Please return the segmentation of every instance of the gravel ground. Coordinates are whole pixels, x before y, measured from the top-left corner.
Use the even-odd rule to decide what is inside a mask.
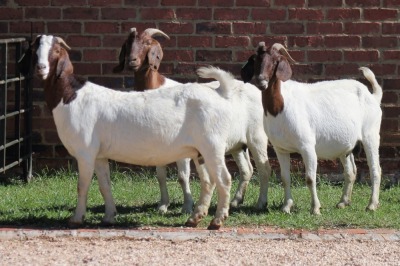
[[[354,239],[328,240],[280,239],[252,239],[227,238],[216,236],[209,236],[204,238],[184,240],[134,239],[125,237],[105,238],[49,237],[38,237],[24,240],[18,239],[0,240],[0,265],[261,265],[396,265],[400,264],[400,241],[379,241]]]

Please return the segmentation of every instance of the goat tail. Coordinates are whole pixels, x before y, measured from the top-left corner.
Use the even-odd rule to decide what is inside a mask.
[[[231,86],[232,88],[234,84],[233,85],[234,78],[232,74],[221,69],[216,67],[210,66],[207,67],[200,67],[197,71],[198,76],[202,78],[211,78],[216,80],[219,81],[220,85],[218,89],[217,90],[221,96],[228,99],[231,91]]]
[[[373,91],[373,94],[378,102],[379,103],[380,103],[382,99],[383,93],[381,86],[378,83],[373,72],[367,67],[360,67],[359,70],[361,70],[366,79],[371,83]]]

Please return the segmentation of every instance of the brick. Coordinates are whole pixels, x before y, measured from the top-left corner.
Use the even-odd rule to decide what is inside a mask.
[[[21,6],[32,6],[32,0],[15,0],[13,1],[16,5]],[[50,0],[35,0],[34,5],[39,6],[49,6],[50,2]]]
[[[395,75],[396,73],[397,66],[398,65],[394,64],[385,63],[387,64],[378,63],[380,64],[375,64],[370,67],[376,76],[391,75]]]
[[[170,22],[166,23],[160,22],[159,25],[159,29],[163,31],[168,34],[193,34],[194,32],[194,26],[192,23],[182,22]]]
[[[91,63],[81,62],[74,62],[74,73],[81,75],[101,75],[101,64],[95,63],[89,62]],[[117,64],[116,62],[114,66]]]
[[[41,21],[33,22],[23,22],[10,22],[9,24],[9,28],[10,32],[15,33],[22,33],[27,35],[27,34],[31,32],[31,27],[32,27],[34,35],[34,36],[38,33],[46,32],[45,31],[45,23]]]
[[[63,9],[63,18],[66,19],[70,19],[89,20],[95,20],[99,18],[99,14],[100,12],[98,8],[88,8],[76,7],[73,7],[69,8]]]
[[[95,62],[102,61],[116,61],[118,54],[117,56],[117,52],[115,49],[109,50],[111,49],[85,49],[83,52],[83,61]]]
[[[101,37],[99,36],[91,36],[75,35],[71,35],[67,37],[65,41],[72,47],[76,48],[81,47],[97,47],[101,46]]]
[[[142,19],[155,20],[170,19],[174,19],[175,17],[175,13],[173,9],[167,8],[141,8],[139,12],[139,17]]]
[[[293,73],[293,77],[296,77],[296,80],[301,80],[300,77],[302,77],[306,75],[319,76],[322,74],[323,70],[323,64],[315,63],[313,64],[309,64],[303,65],[299,64],[295,65],[292,66]]]
[[[345,0],[346,4],[350,6],[358,6],[362,7],[369,6],[379,6],[380,4],[380,0]]]
[[[292,20],[305,20],[309,21],[318,20],[323,20],[324,16],[324,14],[322,10],[320,9],[289,9],[289,19]]]
[[[342,52],[337,50],[309,50],[311,51],[307,51],[307,57],[309,62],[328,62],[341,61],[342,59]]]
[[[250,22],[234,22],[232,26],[233,26],[233,33],[236,34],[266,34],[266,31],[267,27],[266,23]]]
[[[59,139],[57,131],[52,131],[46,130],[44,134],[44,142],[48,144],[57,144],[61,142],[61,140]]]
[[[164,56],[163,57],[163,62],[168,61],[176,61],[193,62],[194,60],[194,50],[190,49],[186,49],[182,50],[183,49],[177,50],[175,50],[163,49]]]
[[[196,24],[196,33],[199,34],[231,34],[231,23],[225,22],[202,22]]]
[[[285,36],[281,36],[283,35],[275,36],[267,35],[265,36],[256,36],[252,38],[252,45],[254,48],[254,49],[259,46],[257,45],[261,42],[264,42],[269,46],[275,43],[280,43],[286,46],[287,46],[287,39],[289,39]]]
[[[398,93],[396,92],[385,91],[384,95],[383,93],[382,103],[386,103],[389,104],[389,103],[393,104],[397,104],[399,97]]]
[[[344,53],[344,57],[345,61],[354,62],[375,62],[379,60],[379,52],[376,50],[366,50],[361,51],[345,51]]]
[[[208,6],[213,6],[224,7],[222,6],[229,7],[234,6],[234,0],[198,0],[198,6],[205,6],[210,7]]]
[[[216,8],[214,11],[214,19],[217,20],[247,20],[249,16],[249,10],[247,9],[240,9],[236,8],[234,9],[220,8]]]
[[[400,33],[400,23],[383,23],[382,26],[382,34],[394,34],[399,35]]]
[[[307,33],[310,34],[324,34],[322,35],[331,34],[341,34],[343,31],[343,27],[342,23],[336,22],[311,22],[307,23]]]
[[[200,50],[196,51],[196,61],[214,62],[217,61],[232,61],[232,52],[233,51],[224,49],[224,50],[215,51],[205,50]]]
[[[124,1],[122,0],[88,0],[88,5],[91,6],[103,6],[101,7],[108,6],[120,6],[122,5]]]
[[[130,28],[134,27],[139,31],[137,32],[141,32],[148,28],[157,28],[157,25],[153,22],[122,22],[121,25],[121,33],[126,34],[127,34],[130,32]]]
[[[82,31],[82,24],[79,22],[64,21],[61,21],[57,22],[48,22],[47,25],[48,32],[67,33],[81,33]]]
[[[160,5],[159,4],[159,0],[124,0],[125,4],[125,6],[132,6],[139,7],[148,6],[152,7]]]
[[[6,8],[0,7],[0,14],[1,20],[22,20],[23,18],[23,9],[21,8]]]
[[[370,36],[366,36],[362,38],[362,43],[364,48],[391,48],[398,47],[398,41],[397,37],[388,37],[380,36],[374,37]]]
[[[40,8],[25,8],[25,18],[28,19],[59,19],[61,16],[61,10],[58,8],[46,8],[42,7]]]
[[[118,23],[114,22],[103,22],[97,21],[99,22],[85,22],[84,25],[84,32],[87,33],[99,34],[104,33],[119,33],[119,27]]]
[[[212,45],[212,37],[210,36],[193,36],[187,37],[178,37],[177,44],[180,47],[211,47]]]
[[[198,0],[161,0],[161,5],[164,6],[195,6],[197,1]]]
[[[245,64],[247,62],[251,55],[252,56],[255,52],[256,51],[246,50],[239,50],[241,51],[236,51],[235,54],[236,61],[240,62],[244,62],[242,63]]]
[[[322,36],[301,36],[297,37],[289,37],[289,46],[294,47],[322,47],[324,44],[324,40]]]
[[[68,6],[87,6],[87,0],[68,0]],[[51,5],[54,6],[65,6],[66,3],[65,0],[51,0]]]
[[[249,46],[250,42],[250,38],[246,36],[232,37],[234,36],[217,36],[215,40],[215,47],[221,48],[236,47],[245,47]]]
[[[251,15],[254,21],[255,20],[266,20],[270,21],[285,20],[286,18],[286,9],[274,9],[270,8],[266,9],[258,8],[256,9],[252,9]]]
[[[389,79],[384,79],[383,83],[383,87],[384,91],[389,90],[398,90],[400,87],[400,79],[391,78]]]
[[[212,9],[210,8],[177,8],[176,13],[176,17],[179,19],[200,20],[211,20],[212,16]]]
[[[326,76],[328,76],[336,78],[341,78],[354,75],[354,76],[358,76],[359,74],[358,65],[353,63],[349,63],[345,64],[329,64],[325,65],[325,72]]]
[[[115,77],[97,76],[91,76],[87,78],[92,82],[105,87],[115,89],[119,89],[123,87],[122,85],[123,83],[123,78],[121,77]]]
[[[360,9],[348,8],[336,8],[334,9],[328,9],[326,18],[329,20],[352,20],[350,21],[359,20],[361,17],[361,11]]]
[[[400,6],[400,0],[384,0],[383,2],[383,6],[390,7],[396,7]]]
[[[132,20],[136,18],[137,16],[137,9],[135,8],[102,8],[101,11],[101,18],[107,20]]]
[[[388,131],[397,132],[399,129],[399,124],[397,119],[382,119],[381,126],[381,131]],[[385,94],[384,94],[382,99],[382,103],[384,103]]]
[[[397,20],[398,15],[398,11],[399,10],[395,9],[376,8],[372,9],[364,9],[364,19],[367,20],[377,20],[381,21],[382,20],[386,20],[390,19]]]
[[[270,5],[271,0],[251,0],[253,1],[245,0],[236,0],[236,6],[244,6],[259,7],[269,7]]]
[[[0,22],[0,32],[4,33],[8,33],[9,32],[8,28],[9,30],[9,23],[5,22]]]
[[[311,7],[320,6],[325,7],[342,6],[342,0],[309,0],[308,2],[308,6]]]
[[[400,115],[400,107],[390,106],[391,107],[384,106],[382,107],[383,111],[384,117],[389,118],[398,118]]]
[[[290,6],[305,7],[306,5],[306,1],[304,0],[275,0],[274,3],[275,6]]]
[[[386,50],[382,52],[383,58],[385,61],[394,60],[400,60],[400,50]]]
[[[278,34],[302,34],[305,32],[304,25],[301,23],[293,23],[289,22],[283,23],[278,22],[274,23],[271,23],[270,26],[271,33]]]
[[[376,22],[348,22],[350,23],[345,23],[345,30],[344,32],[348,34],[379,34],[380,32],[380,23]]]
[[[331,47],[329,48],[336,47],[350,47],[354,48],[355,47],[359,47],[361,43],[361,38],[358,36],[325,36],[325,43],[326,47]]]

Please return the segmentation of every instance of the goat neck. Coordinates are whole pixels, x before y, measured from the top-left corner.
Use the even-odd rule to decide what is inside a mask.
[[[269,113],[273,116],[275,117],[284,110],[284,101],[283,97],[281,93],[281,83],[282,81],[277,78],[276,75],[276,70],[277,72],[279,62],[277,62],[274,72],[270,80],[266,89],[262,91],[262,103],[264,108],[264,112],[267,117],[267,113]]]
[[[158,71],[153,70],[149,67],[147,68],[139,69],[139,70],[135,72],[134,80],[135,82],[135,90],[138,91],[143,91],[152,89],[156,89],[162,86],[165,82],[165,77],[158,72]]]
[[[48,108],[52,111],[62,100],[63,104],[68,104],[73,101],[76,97],[76,91],[78,90],[85,84],[86,80],[73,74],[73,68],[68,56],[66,49],[61,49],[61,54],[60,58],[50,61],[51,69],[48,78],[44,82],[44,90],[45,98]],[[60,60],[63,60],[61,64],[60,65]]]

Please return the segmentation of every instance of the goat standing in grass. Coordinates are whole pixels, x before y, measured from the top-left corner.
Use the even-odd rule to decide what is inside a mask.
[[[33,44],[19,63],[22,74],[26,74],[30,64],[37,77],[43,80],[45,100],[53,115],[59,137],[69,153],[77,159],[79,169],[77,206],[73,215],[69,221],[70,226],[82,225],[86,211],[87,195],[94,171],[97,175],[100,190],[105,202],[105,212],[103,223],[112,225],[115,221],[116,209],[112,194],[108,159],[134,164],[148,166],[165,165],[184,158],[191,158],[198,165],[198,156],[202,156],[211,180],[201,180],[201,189],[200,198],[191,217],[187,221],[187,226],[196,226],[208,212],[214,183],[218,193],[218,201],[215,216],[208,229],[218,229],[228,216],[231,182],[231,177],[225,165],[225,153],[229,132],[232,128],[232,122],[238,118],[234,116],[231,100],[226,100],[238,93],[235,88],[223,82],[230,75],[218,69],[209,69],[208,72],[220,82],[221,86],[215,90],[196,83],[180,85],[169,88],[140,92],[122,92],[106,88],[87,81],[73,74],[73,67],[68,55],[68,45],[59,37],[42,35],[37,37]]]
[[[268,159],[267,150],[268,140],[263,128],[263,120],[262,111],[261,94],[252,84],[245,84],[240,81],[236,81],[234,85],[239,92],[240,90],[240,96],[230,98],[233,107],[237,117],[232,123],[232,129],[227,140],[227,148],[226,153],[232,155],[239,169],[240,175],[240,180],[238,188],[231,202],[231,207],[236,207],[243,202],[246,189],[250,179],[253,173],[253,169],[247,147],[249,148],[252,154],[260,176],[260,193],[256,208],[261,209],[266,207],[267,203],[268,178],[271,173],[271,168]],[[161,61],[163,57],[163,52],[160,43],[152,37],[159,36],[169,39],[168,35],[157,29],[149,28],[139,34],[135,28],[131,28],[128,37],[122,46],[119,58],[119,65],[113,69],[115,73],[121,72],[126,68],[134,71],[134,89],[138,91],[143,91],[151,89],[166,88],[181,84],[162,75],[158,72]],[[193,202],[190,190],[189,181],[190,167],[188,159],[177,162],[178,168],[178,179],[182,187],[184,195],[184,204],[182,210],[189,213]],[[164,166],[162,167],[157,167],[157,175],[160,186],[161,194],[161,200],[159,206],[160,211],[165,212],[169,204],[168,192],[166,186],[166,171]],[[219,88],[219,83],[214,81],[209,83],[201,84],[214,89]],[[206,169],[200,169],[199,174],[207,174]]]
[[[283,211],[289,213],[293,203],[290,187],[290,153],[297,152],[301,154],[305,165],[306,175],[306,181],[311,193],[311,213],[320,215],[320,203],[317,196],[316,183],[317,158],[326,159],[332,159],[339,158],[344,167],[345,175],[345,180],[343,192],[341,199],[337,206],[342,208],[350,204],[352,190],[355,179],[355,168],[351,153],[357,142],[362,142],[367,157],[372,183],[372,191],[367,210],[374,210],[378,207],[381,176],[381,169],[379,163],[380,126],[382,115],[380,104],[382,97],[382,89],[377,82],[372,71],[365,67],[360,68],[367,79],[372,85],[373,93],[369,92],[367,87],[358,81],[347,79],[348,80],[325,81],[312,84],[301,83],[290,80],[292,74],[290,62],[294,62],[285,48],[280,44],[275,44],[271,47],[266,47],[262,41],[258,48],[257,53],[252,56],[242,70],[242,77],[245,82],[250,81],[255,75],[257,85],[262,92],[265,118],[264,119],[265,130],[276,152],[280,165],[283,184],[285,192]]]

